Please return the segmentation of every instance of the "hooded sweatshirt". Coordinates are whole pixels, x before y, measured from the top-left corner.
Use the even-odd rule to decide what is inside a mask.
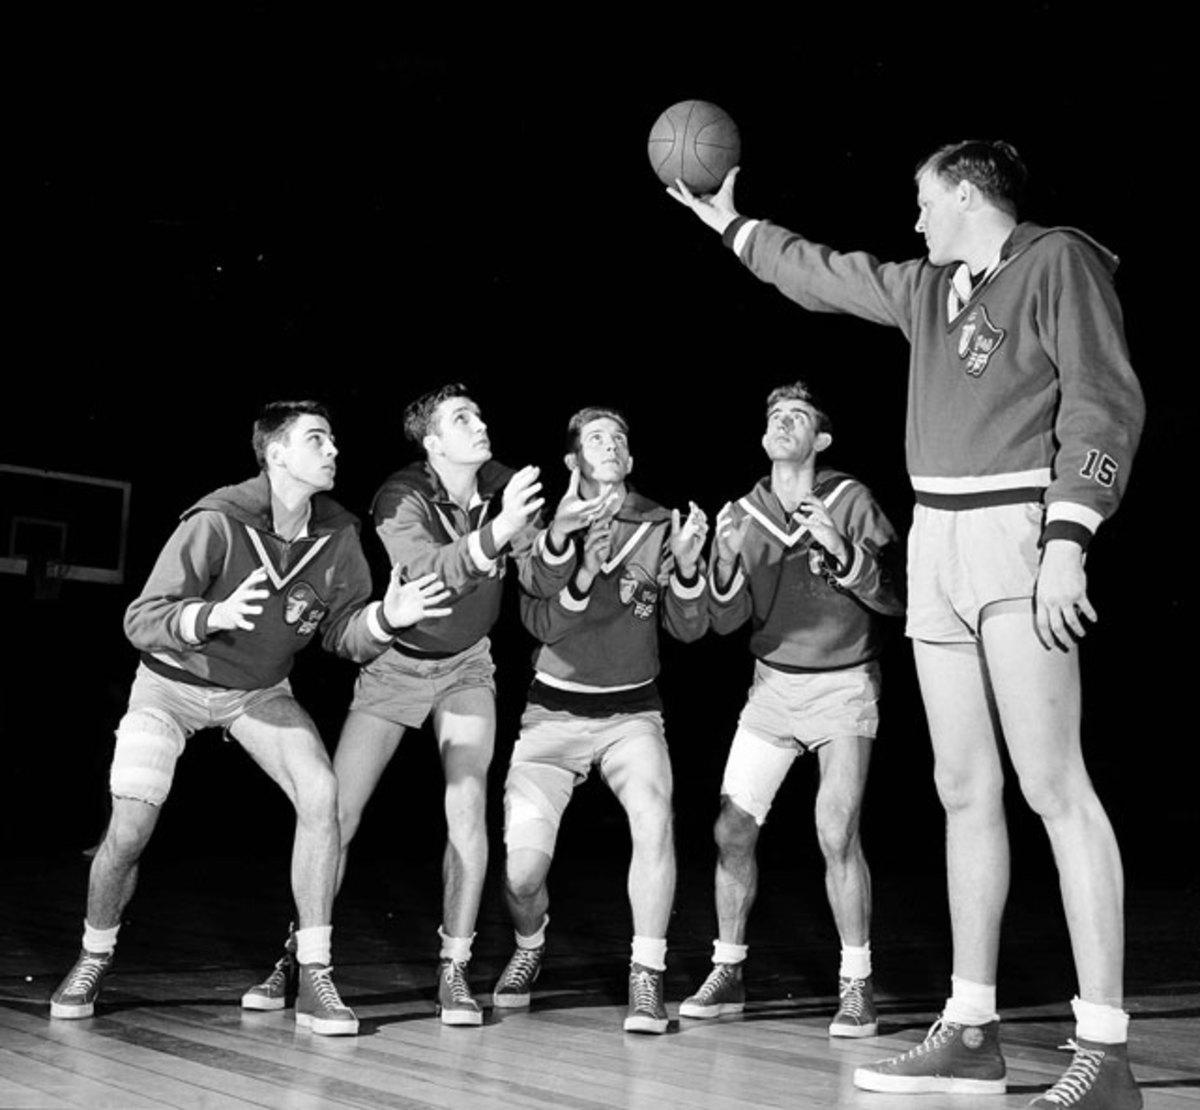
[[[358,519],[325,494],[314,494],[305,533],[289,542],[274,533],[269,480],[264,475],[217,490],[188,509],[160,554],[141,595],[127,608],[124,624],[127,637],[151,669],[178,682],[238,689],[261,689],[278,683],[290,673],[294,655],[309,643],[319,627],[325,649],[362,663],[376,657],[392,642],[378,603],[368,604],[372,589],[370,571],[359,542]],[[262,566],[269,575],[259,588],[269,590],[252,630],[215,630],[207,625],[214,605],[230,596],[249,574]]]
[[[1130,365],[1113,278],[1118,259],[1080,231],[1018,223],[1003,246],[997,264],[972,291],[965,266],[935,266],[926,259],[882,264],[866,253],[838,253],[770,223],[734,221],[725,236],[751,271],[809,310],[847,313],[901,329],[910,344],[906,443],[908,470],[919,503],[949,510],[1020,501],[1041,501],[1047,507],[1043,539],[1069,537],[1085,545],[1100,523],[1114,512],[1125,489],[1144,418],[1143,395]]]

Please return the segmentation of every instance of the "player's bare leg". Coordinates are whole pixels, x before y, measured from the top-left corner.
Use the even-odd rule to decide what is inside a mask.
[[[448,696],[435,708],[433,721],[445,778],[444,802],[447,827],[447,841],[443,858],[443,922],[439,932],[441,937],[438,1008],[443,1025],[482,1025],[482,1012],[470,990],[468,972],[476,921],[488,860],[486,817],[487,774],[493,753],[495,726],[494,696],[488,688],[463,689]]]
[[[971,644],[940,644],[914,641],[914,655],[935,758],[935,783],[946,814],[946,851],[948,890],[953,943],[953,973],[958,979],[995,988],[1001,916],[1009,886],[1009,848],[1003,804],[1003,772],[998,749],[998,731],[981,650]]]
[[[229,731],[266,773],[282,788],[297,813],[291,867],[292,890],[299,921],[296,935],[299,984],[295,1013],[296,1023],[319,1034],[352,1035],[358,1032],[358,1021],[352,1010],[344,1005],[331,978],[331,919],[339,852],[339,835],[337,813],[337,781],[312,719],[293,698],[275,698],[238,719]]]
[[[103,839],[92,861],[89,878],[86,921],[97,929],[110,929],[120,924],[121,917],[136,888],[140,858],[153,834],[161,808],[133,798],[113,797],[111,817]]]
[[[626,812],[630,827],[632,850],[628,879],[628,891],[636,936],[665,937],[673,903],[676,874],[671,803],[672,791],[672,772],[665,748],[658,738],[648,734],[625,740],[604,759],[603,772],[608,785]]]
[[[448,837],[443,867],[444,889],[443,927],[452,936],[470,936],[474,930],[488,863],[488,846],[486,822],[487,775],[494,749],[495,721],[494,696],[485,687],[458,691],[445,699],[435,710],[434,725],[445,775],[445,809]]]
[[[405,731],[405,727],[359,711],[351,711],[344,722],[333,760],[333,768],[337,781],[338,819],[340,834],[340,843],[335,888],[335,893],[340,890],[344,879],[349,847],[357,831],[366,805],[373,794],[385,769],[395,753]]]
[[[514,927],[518,934],[529,936],[538,932],[545,922],[549,905],[547,878],[553,856],[532,848],[509,849],[506,856],[505,899]]]
[[[863,946],[869,942],[871,906],[871,877],[862,847],[860,832],[860,817],[872,746],[871,738],[846,736],[820,746],[817,753],[820,767],[820,780],[814,813],[818,839],[826,864],[826,891],[841,940],[844,945]]]
[[[758,876],[756,850],[760,829],[755,818],[740,807],[727,796],[723,795],[719,814],[714,827],[717,856],[715,879],[715,898],[718,921],[718,936],[722,942],[744,945],[748,918],[756,897]]]
[[[981,627],[985,652],[1007,744],[1025,799],[1045,824],[1055,858],[1079,983],[1079,995],[1086,1001],[1119,1008],[1123,1000],[1123,871],[1115,835],[1085,768],[1080,739],[1081,687],[1077,650],[1044,649],[1035,634],[1031,605],[1027,602],[1019,608],[1005,607],[984,618]]]

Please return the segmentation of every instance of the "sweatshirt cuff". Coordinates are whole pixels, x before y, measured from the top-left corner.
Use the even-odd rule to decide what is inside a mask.
[[[677,569],[671,574],[670,585],[672,593],[682,600],[693,600],[702,596],[705,592],[706,584],[701,568],[698,563],[691,578],[685,580]]]
[[[847,568],[832,571],[834,578],[841,587],[848,588],[856,584],[861,576],[865,563],[864,556],[856,544],[849,544],[850,550],[849,562]]]
[[[383,611],[383,606],[381,602],[374,602],[367,607],[366,618],[367,628],[374,638],[381,641],[390,642],[399,632],[400,628],[392,625],[387,619]]]
[[[198,645],[206,639],[209,633],[208,619],[216,603],[197,602],[188,605],[181,611],[179,629],[181,637],[185,642],[191,645]]]
[[[570,561],[574,556],[574,549],[569,539],[561,552],[555,551],[550,539],[550,528],[542,530],[537,537],[536,544],[537,552],[546,564],[552,566],[561,566]]]
[[[480,529],[468,534],[468,550],[475,568],[482,574],[489,574],[494,570],[498,553],[492,532],[492,525],[490,521]]]
[[[559,600],[564,609],[573,612],[581,612],[587,609],[590,599],[590,593],[578,593],[573,579],[559,591]]]
[[[1072,520],[1059,519],[1047,522],[1043,528],[1039,544],[1044,547],[1050,540],[1066,540],[1077,543],[1085,552],[1093,537],[1093,532],[1084,525]]]
[[[740,257],[750,235],[760,220],[739,216],[728,225],[722,234],[722,242],[729,247]]]
[[[727,602],[733,598],[743,586],[745,578],[739,561],[735,568],[735,573],[731,581],[725,590],[721,590],[718,584],[719,576],[715,562],[709,579],[711,591],[715,600],[722,603]]]

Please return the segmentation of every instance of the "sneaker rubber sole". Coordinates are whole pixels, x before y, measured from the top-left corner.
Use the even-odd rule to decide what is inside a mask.
[[[654,1018],[647,1015],[632,1015],[625,1018],[623,1028],[625,1032],[630,1032],[652,1034],[662,1034],[666,1032],[668,1027],[668,1018]]]
[[[858,1038],[873,1037],[877,1035],[878,1023],[856,1024],[834,1022],[830,1024],[828,1032],[830,1037],[849,1038]]]
[[[241,1009],[256,1011],[278,1011],[287,1007],[287,1000],[283,997],[271,997],[247,991],[241,998]]]
[[[72,1004],[66,1004],[51,1001],[50,1018],[71,1020],[89,1018],[94,1016],[95,1002]]]
[[[483,1025],[483,1015],[481,1011],[450,1009],[438,1006],[438,1015],[442,1024],[449,1026],[462,1026],[467,1027]]]
[[[679,1006],[679,1016],[696,1019],[709,1019],[728,1014],[741,1014],[744,1010],[745,1002],[728,1002],[703,1005],[685,1000]]]
[[[529,1008],[531,1002],[531,992],[518,993],[514,992],[493,992],[493,1007],[503,1009]]]
[[[887,1093],[947,1093],[951,1094],[1002,1095],[1006,1093],[1006,1079],[991,1080],[960,1077],[888,1075],[874,1072],[868,1069],[859,1068],[854,1071],[853,1084],[860,1089]]]
[[[349,1035],[357,1035],[359,1031],[359,1022],[357,1018],[350,1020],[339,1020],[316,1018],[307,1013],[297,1012],[295,1016],[296,1026],[310,1030],[313,1034],[330,1036]]]

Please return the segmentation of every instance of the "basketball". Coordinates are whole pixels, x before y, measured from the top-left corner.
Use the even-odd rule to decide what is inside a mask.
[[[740,138],[737,126],[727,113],[714,104],[699,100],[685,100],[671,106],[662,113],[652,127],[648,142],[648,154],[654,171],[663,183],[673,186],[677,177],[695,194],[715,193],[730,169],[738,163],[740,152]]]

